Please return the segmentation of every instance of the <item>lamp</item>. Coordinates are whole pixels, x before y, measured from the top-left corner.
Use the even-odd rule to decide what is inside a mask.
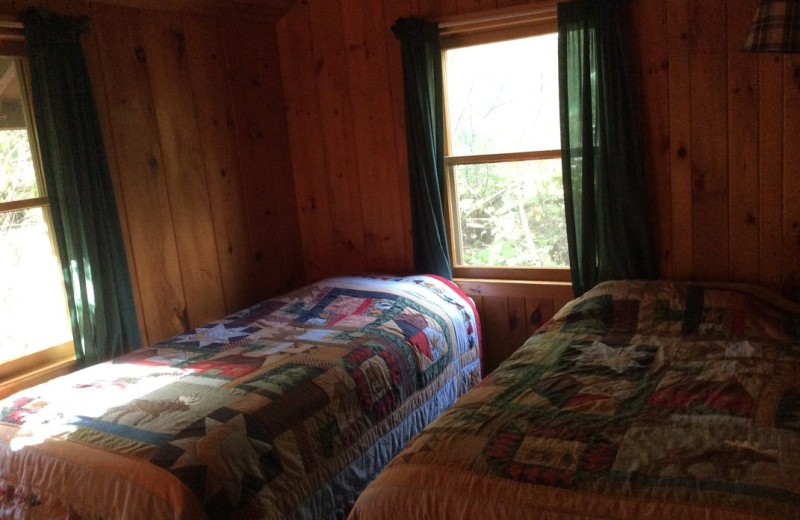
[[[743,46],[742,50],[756,52],[800,53],[800,0],[762,0],[756,13],[752,24]]]

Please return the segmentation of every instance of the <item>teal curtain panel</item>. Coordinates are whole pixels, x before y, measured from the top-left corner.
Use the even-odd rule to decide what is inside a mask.
[[[400,18],[392,28],[401,45],[410,193],[411,200],[414,268],[417,274],[427,273],[439,275],[448,279],[452,279],[452,266],[448,244],[444,212],[445,188],[443,98],[442,67],[438,25],[418,18]]]
[[[657,257],[654,244],[638,126],[635,92],[631,86],[624,31],[628,2],[617,0],[569,1],[558,5],[560,113],[563,179],[571,271],[574,292],[577,297],[601,281],[616,279],[652,279],[658,276]]]
[[[88,19],[61,16],[34,7],[21,13],[31,72],[32,98],[46,188],[50,199],[53,225],[64,275],[76,354],[79,365],[86,365],[114,357],[142,345],[120,223],[99,123],[79,35],[88,30]]]

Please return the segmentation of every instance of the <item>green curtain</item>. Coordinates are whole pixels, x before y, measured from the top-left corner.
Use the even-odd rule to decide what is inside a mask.
[[[414,268],[417,273],[432,273],[448,278],[453,278],[444,213],[445,189],[442,68],[438,24],[415,18],[399,18],[392,29],[401,44],[410,193],[411,198]]]
[[[659,274],[648,208],[648,196],[642,163],[635,98],[630,82],[623,31],[628,1],[620,0],[584,0],[558,4],[560,116],[561,122],[562,162],[570,262],[574,293],[577,297],[601,281],[628,278],[654,279]]]
[[[79,38],[88,28],[88,19],[59,16],[34,7],[21,14],[30,65],[33,104],[46,186],[50,200],[53,226],[64,275],[77,361],[83,366],[116,356],[141,345],[132,290],[114,193],[85,60]]]

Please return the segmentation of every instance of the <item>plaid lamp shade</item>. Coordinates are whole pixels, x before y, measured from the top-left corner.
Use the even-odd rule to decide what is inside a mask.
[[[763,52],[794,53],[800,52],[800,0],[762,0],[742,49],[746,51]]]

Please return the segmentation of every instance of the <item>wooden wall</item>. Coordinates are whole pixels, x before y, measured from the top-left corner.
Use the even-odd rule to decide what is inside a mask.
[[[412,269],[409,192],[405,175],[405,152],[402,97],[399,57],[389,28],[392,20],[405,11],[404,2],[366,2],[359,0],[297,2],[278,25],[279,47],[292,155],[306,275],[311,280],[338,273],[371,270],[406,272]]]
[[[90,15],[91,31],[83,41],[102,126],[128,251],[140,324],[145,343],[152,343],[300,284],[303,278],[293,180],[274,29],[275,19],[269,11],[238,13],[216,8],[207,2],[180,4],[173,1],[151,2],[151,10],[96,2],[52,1],[46,2],[3,2],[0,8],[11,14],[33,3],[63,14]]]
[[[634,3],[637,34],[636,48],[641,78],[647,165],[653,173],[662,271],[664,278],[730,280],[760,283],[778,290],[800,302],[800,142],[797,137],[800,124],[800,59],[782,55],[744,53],[739,50],[758,4],[756,0],[733,1],[719,0],[638,0]]]
[[[639,79],[646,167],[652,179],[654,216],[663,278],[756,281],[799,298],[800,260],[800,72],[787,56],[745,54],[739,51],[758,0],[632,0],[633,75]],[[340,271],[363,268],[397,270],[410,269],[410,219],[408,211],[402,84],[399,45],[389,29],[397,17],[414,15],[432,19],[538,2],[531,0],[306,0],[296,3],[277,28],[306,272],[309,279]],[[543,284],[491,284],[461,281],[481,307],[490,369],[521,342],[533,326],[549,318],[570,294],[562,287]]]
[[[128,246],[140,320],[149,343],[299,284],[342,272],[373,271],[408,272],[412,268],[403,102],[399,45],[389,29],[397,17],[413,15],[434,19],[536,2],[532,0],[298,0],[280,20],[268,10],[230,9],[230,5],[257,6],[256,0],[219,4],[211,0],[91,0],[0,0],[0,11],[12,13],[35,2],[58,12],[90,15],[92,32],[84,39]],[[646,166],[651,176],[662,275],[666,278],[753,281],[800,297],[800,71],[787,56],[743,54],[738,50],[758,0],[632,0],[634,72],[639,78]],[[562,285],[462,282],[481,308],[491,369],[536,326],[547,319],[570,296]],[[264,0],[264,6],[288,1]]]

